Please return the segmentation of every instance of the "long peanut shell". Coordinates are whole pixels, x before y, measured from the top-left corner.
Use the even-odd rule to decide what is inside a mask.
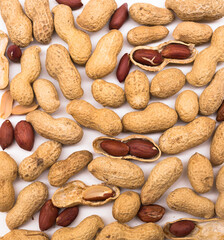
[[[159,146],[162,152],[166,153],[167,154],[176,154],[197,146],[208,140],[214,131],[216,122],[213,120],[207,117],[199,117],[188,124],[184,126],[175,126],[169,129],[163,133],[159,139]]]
[[[124,160],[108,158],[109,157],[98,157],[93,160],[88,166],[88,170],[97,178],[109,184],[124,188],[135,189],[141,187],[144,183],[144,174],[140,167],[128,161]]]
[[[0,239],[3,240],[49,240],[49,237],[45,233],[38,231],[22,230],[22,229],[20,230],[13,230],[8,233],[2,237]]]

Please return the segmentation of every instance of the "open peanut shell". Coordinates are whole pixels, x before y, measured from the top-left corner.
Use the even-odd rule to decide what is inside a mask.
[[[223,240],[224,238],[224,220],[220,219],[215,219],[217,218],[207,220],[203,220],[187,218],[183,218],[175,221],[166,223],[163,229],[165,235],[167,239],[176,240]],[[169,231],[171,224],[175,223],[176,222],[182,221],[183,220],[188,220],[194,222],[196,225],[194,230],[188,235],[184,237],[176,237]]]
[[[180,41],[176,41],[173,40],[166,42],[154,47],[148,46],[140,46],[136,47],[132,50],[130,54],[130,58],[134,65],[138,66],[139,67],[144,70],[153,72],[160,71],[167,65],[170,63],[175,64],[188,64],[194,61],[198,53],[199,52],[195,49],[195,45],[193,44],[188,44]],[[181,44],[186,46],[190,49],[191,53],[191,56],[186,59],[176,59],[164,58],[164,60],[160,65],[156,66],[150,66],[144,65],[134,60],[133,55],[136,50],[144,49],[151,50],[155,50],[159,51],[159,54],[168,44]]]
[[[158,145],[150,138],[143,135],[131,135],[127,137],[122,139],[121,139],[109,137],[100,137],[96,138],[93,142],[93,148],[96,153],[99,153],[111,158],[117,159],[128,160],[134,160],[144,162],[153,162],[157,160],[161,157],[161,151]],[[154,145],[158,150],[158,154],[152,158],[147,159],[138,157],[132,155],[120,156],[119,157],[113,156],[109,154],[101,148],[100,144],[105,140],[113,140],[125,143],[129,141],[135,139],[140,139],[148,141]]]
[[[55,191],[52,198],[52,203],[53,201],[54,206],[61,208],[66,208],[75,206],[80,205],[97,206],[101,206],[107,203],[116,199],[120,195],[120,191],[119,188],[114,186],[108,185],[104,183],[96,185],[88,186],[81,181],[76,180],[68,183],[63,186]]]

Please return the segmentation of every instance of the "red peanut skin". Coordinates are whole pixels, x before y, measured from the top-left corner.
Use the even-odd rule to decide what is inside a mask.
[[[81,1],[82,0],[56,0],[59,4],[63,4],[68,6],[71,7],[72,10],[76,10],[82,7],[83,5]]]
[[[137,62],[147,66],[157,66],[161,64],[164,60],[162,56],[157,50],[145,49],[138,49],[140,50],[136,50],[133,55],[133,59]]]
[[[12,143],[14,139],[14,130],[12,125],[10,121],[9,120],[5,120],[7,121],[4,121],[0,129],[0,144],[3,150],[9,147]]]
[[[117,30],[121,28],[121,27],[125,22],[128,18],[129,14],[128,13],[128,4],[126,3],[124,4],[117,9],[111,18],[110,22],[109,27],[110,30],[114,29],[118,29]]]
[[[56,224],[59,226],[66,227],[70,225],[76,218],[78,216],[79,210],[78,206],[74,206],[76,207],[67,208],[60,213],[56,220]]]
[[[195,226],[196,226],[194,222],[187,220],[181,220],[183,221],[176,222],[171,225],[169,229],[169,230],[174,236],[179,237],[184,237],[188,235],[194,230]]]
[[[19,63],[22,56],[22,52],[20,48],[21,47],[19,47],[15,45],[11,45],[11,47],[10,45],[7,51],[7,55],[10,60],[15,63]]]
[[[119,82],[124,82],[127,76],[128,75],[132,65],[132,62],[130,60],[129,54],[127,53],[123,55],[119,63],[116,74],[117,78]]]

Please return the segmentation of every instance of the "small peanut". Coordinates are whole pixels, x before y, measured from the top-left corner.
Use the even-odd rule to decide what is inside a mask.
[[[120,60],[119,64],[117,68],[116,75],[119,82],[124,82],[126,77],[127,77],[128,74],[132,65],[132,63],[130,59],[130,57],[128,53],[124,54]]]
[[[109,25],[109,29],[111,30],[112,29],[118,29],[116,30],[120,29],[127,19],[129,15],[128,12],[128,5],[129,4],[125,3],[122,5],[116,10],[111,18]]]
[[[150,95],[149,90],[150,86],[149,85],[149,81],[145,73],[142,72],[138,70],[136,70],[128,75],[125,80],[125,94],[128,102],[132,108],[137,109],[142,109],[146,108],[150,99]]]
[[[94,98],[97,102],[101,104],[105,107],[110,107],[117,108],[124,104],[126,99],[125,96],[125,94],[122,88],[115,84],[106,82],[106,81],[99,79],[98,79],[94,81],[91,88],[92,94]]]

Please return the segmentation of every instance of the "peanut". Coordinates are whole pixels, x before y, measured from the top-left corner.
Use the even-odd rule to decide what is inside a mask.
[[[215,240],[220,239],[223,237],[223,233],[224,221],[220,219],[215,218],[207,220],[195,219],[187,218],[184,218],[171,222],[166,223],[163,229],[166,238],[174,240],[175,239],[204,239]],[[181,236],[177,237],[179,236],[177,235],[183,235]]]
[[[190,90],[186,90],[181,93],[181,95],[180,93],[176,99],[175,108],[181,120],[185,122],[190,122],[194,120],[198,114],[199,110],[199,106],[198,97],[196,93]]]
[[[167,202],[168,207],[172,209],[172,210],[184,212],[192,215],[197,217],[206,218],[208,219],[213,217],[215,213],[214,210],[215,207],[213,202],[207,198],[199,196],[189,188],[178,188],[169,194],[166,200]]]
[[[54,240],[67,240],[68,238],[70,239],[83,240],[87,240],[94,239],[97,234],[104,226],[104,224],[102,220],[99,216],[95,215],[92,215],[92,216],[85,218],[79,225],[74,228],[62,228],[56,231],[53,235],[51,239]]]
[[[91,54],[92,45],[91,42],[90,38],[88,34],[80,30],[79,30],[75,27],[75,23],[71,8],[65,5],[60,4],[53,8],[52,12],[54,13],[54,19],[55,29],[60,38],[65,41],[68,45],[69,49],[69,52],[73,61],[78,64],[83,65],[86,63],[89,58]]]
[[[11,231],[1,238],[3,240],[22,240],[20,239],[27,240],[49,240],[49,238],[45,233],[37,231],[23,230],[13,230]]]
[[[144,174],[140,167],[128,161],[124,160],[108,158],[109,157],[99,157],[95,159],[88,165],[88,169],[94,176],[100,180],[104,181],[108,184],[109,184],[124,188],[134,189],[138,188],[142,186],[144,182]]]
[[[133,109],[142,109],[146,108],[150,99],[150,95],[149,90],[150,86],[149,85],[149,81],[145,73],[142,72],[138,70],[135,71],[129,74],[125,80],[125,94],[128,102]]]
[[[192,85],[198,87],[204,86],[209,83],[212,79],[213,75],[215,74],[216,68],[218,62],[223,62],[224,60],[224,45],[223,41],[224,35],[224,26],[219,26],[214,32],[211,41],[211,45],[207,48],[200,52],[196,58],[191,71],[186,76],[188,82]]]
[[[34,102],[31,105],[27,106],[20,105],[16,105],[16,106],[12,108],[12,115],[25,115],[35,110],[40,106]]]
[[[190,1],[192,0],[166,0],[165,4],[167,9],[172,9],[181,20],[186,21],[210,21],[218,19],[223,17],[224,15],[224,11],[223,0],[212,1],[202,0]]]
[[[125,224],[121,224],[117,222],[113,222],[105,227],[103,229],[96,238],[96,240],[103,240],[107,239],[110,240],[114,239],[131,240],[137,240],[135,239],[142,240],[163,240],[164,238],[164,234],[161,227],[160,226],[155,224],[156,223],[148,223],[137,226],[133,228],[132,228]]]
[[[36,111],[31,112],[26,116],[26,120],[31,123],[36,132],[40,134],[42,136],[48,139],[50,139],[61,143],[70,145],[78,142],[82,139],[83,135],[83,131],[82,128],[73,121],[67,118],[61,118],[55,119],[48,114],[39,110],[34,110]]]
[[[164,39],[167,35],[168,35],[169,31],[166,27],[162,26],[155,26],[151,27],[145,26],[138,26],[140,27],[136,27],[130,30],[127,35],[127,39],[129,43],[130,44],[136,46],[144,45],[150,43]]]
[[[99,79],[98,79],[93,82],[91,90],[93,96],[96,101],[105,107],[107,106],[110,107],[117,108],[124,104],[126,99],[125,98],[125,94],[122,88],[115,84],[106,82],[106,81]]]
[[[126,131],[129,131],[137,133],[148,133],[164,131],[165,130],[172,127],[177,121],[177,115],[176,111],[164,104],[159,102],[156,102],[149,104],[145,110],[136,112],[131,112],[124,115],[122,120],[123,126]]]
[[[56,220],[56,224],[59,226],[67,227],[68,226],[75,220],[78,215],[79,211],[79,210],[78,206],[74,206],[76,207],[68,208],[67,208],[60,213]]]
[[[222,122],[217,128],[213,137],[210,147],[210,160],[213,166],[221,165],[223,162],[224,164],[224,137],[223,133],[224,129],[224,122]]]
[[[208,140],[212,134],[215,128],[215,121],[207,117],[199,117],[188,124],[184,126],[176,126],[169,129],[162,134],[159,139],[159,146],[162,152],[166,153],[167,154],[176,154],[197,146]]]
[[[53,17],[52,16],[49,5],[49,0],[25,0],[24,7],[25,7],[25,11],[28,17],[32,20],[33,24],[33,34],[36,40],[41,43],[44,44],[48,44],[51,40],[51,39],[54,29]]]
[[[167,69],[160,72],[153,78],[151,82],[150,93],[154,96],[160,98],[167,98],[174,95],[175,94],[182,89],[182,88],[185,84],[185,76],[181,70],[174,68],[170,68],[172,69]]]
[[[119,135],[122,130],[122,125],[121,121],[119,117],[116,113],[109,109],[104,108],[102,109],[97,109],[89,103],[83,100],[74,100],[68,104],[67,107],[67,113],[72,115],[75,120],[80,124],[85,127],[93,129],[98,131],[106,135],[113,136]]]
[[[0,117],[4,119],[6,119],[12,114],[13,104],[13,99],[11,95],[9,90],[6,91],[2,94],[0,106]]]
[[[76,10],[82,7],[83,5],[81,1],[82,0],[56,0],[59,4],[63,4],[69,6],[72,10]]]
[[[116,10],[117,6],[116,2],[113,0],[107,0],[106,2],[103,0],[90,0],[86,5],[83,10],[81,14],[77,17],[77,23],[79,27],[83,28],[83,29],[91,32],[95,32],[101,30],[106,24],[114,12]]]
[[[101,184],[89,186],[80,181],[76,180],[68,183],[63,186],[55,191],[52,198],[53,205],[58,207],[60,208],[64,208],[71,207],[79,205],[98,206],[101,206],[107,203],[116,199],[120,194],[120,192],[118,188],[114,186],[110,186],[105,184]]]
[[[33,89],[37,100],[40,106],[44,111],[48,113],[52,113],[56,111],[59,108],[60,104],[60,103],[57,91],[54,85],[49,80],[43,79],[39,79],[35,81],[33,85]]]
[[[202,194],[207,192],[210,191],[213,185],[214,179],[214,175],[212,166],[210,162],[207,158],[202,155],[198,153],[195,153],[189,160],[187,169],[188,175],[189,180],[193,188],[197,193],[201,193]]]
[[[111,30],[111,31],[102,37],[97,44],[97,45],[92,55],[89,59],[85,67],[87,76],[92,79],[95,79],[102,78],[107,75],[111,73],[115,68],[117,64],[117,57],[121,50],[123,43],[123,36],[120,31],[116,30]]]
[[[202,93],[199,98],[199,105],[200,113],[203,115],[210,115],[216,112],[219,108],[222,103],[224,94],[224,68],[221,68],[216,74],[214,78],[211,82],[208,87],[206,87],[204,91]]]
[[[46,58],[46,68],[48,73],[52,78],[56,79],[59,83],[60,88],[63,94],[66,98],[71,100],[73,99],[80,98],[83,94],[83,90],[81,87],[81,77],[78,71],[72,62],[69,53],[65,47],[59,44],[53,44],[48,48]]]
[[[117,68],[116,74],[117,78],[120,83],[125,81],[125,79],[127,76],[131,68],[132,64],[131,60],[130,62],[130,57],[128,53],[127,53],[125,54],[124,54],[120,60],[119,64]]]
[[[179,159],[175,157],[171,157],[165,159],[156,165],[151,172],[141,191],[141,201],[143,205],[147,205],[155,203],[158,199],[160,199],[163,194],[178,180],[182,173],[183,169],[183,165],[180,159]]]
[[[83,169],[93,158],[92,154],[88,151],[79,151],[71,154],[67,159],[62,161],[62,160],[57,162],[52,165],[49,171],[48,177],[49,183],[53,186],[57,186],[55,187],[61,186],[67,182],[69,178],[73,176]]]
[[[147,162],[153,162],[159,159],[161,155],[161,151],[157,145],[152,139],[142,135],[131,135],[127,137],[122,139],[121,139],[106,137],[102,137],[96,138],[93,142],[93,148],[96,153],[99,153],[111,158],[118,159],[134,160],[138,161]]]
[[[216,180],[216,187],[219,193],[219,195],[215,205],[215,210],[218,217],[224,219],[224,183],[223,185],[224,181],[224,167],[223,167],[219,170]]]
[[[38,77],[40,75],[41,69],[41,64],[39,54],[41,50],[42,49],[38,46],[32,46],[28,48],[24,51],[24,52],[21,59],[21,72],[14,77],[11,82],[10,87],[10,92],[13,99],[20,103],[18,104],[25,105],[30,105],[33,103],[34,99],[34,94],[31,85]]]
[[[130,54],[130,58],[133,63],[137,66],[143,69],[143,70],[155,72],[156,71],[160,71],[166,66],[170,63],[179,64],[186,64],[190,63],[194,61],[196,57],[198,52],[195,48],[195,44],[189,44],[179,41],[174,41],[170,40],[172,41],[165,42],[155,47],[149,46],[138,46],[133,49]]]
[[[169,10],[165,8],[160,8],[148,3],[136,3],[132,5],[129,10],[129,13],[132,19],[138,23],[144,25],[164,25],[168,24],[174,20],[174,16],[172,12]]]
[[[0,178],[0,212],[7,212],[13,207],[15,200],[15,192],[13,186],[13,182],[16,180],[17,176],[17,165],[14,159],[9,156],[6,152],[2,151],[0,151],[0,165],[1,169]]]
[[[192,22],[182,22],[177,25],[173,32],[173,36],[175,40],[182,41],[187,43],[191,43],[196,45],[200,45],[204,43],[209,42],[213,33],[213,31],[211,27],[209,25],[200,23]]]
[[[7,34],[6,34],[2,31],[0,31],[0,65],[1,69],[0,84],[0,90],[4,89],[8,86],[9,80],[9,62],[7,58],[5,56],[6,49],[8,44],[8,38]]]
[[[223,101],[217,112],[217,114],[216,121],[220,122],[224,121],[224,101]]]
[[[35,152],[30,156],[29,156],[22,161],[19,166],[19,174],[22,179],[26,181],[33,181],[39,177],[44,171],[56,162],[60,155],[62,150],[62,147],[60,143],[53,141],[47,141],[39,146]]]
[[[128,5],[129,4],[125,3],[118,8],[117,9],[112,16],[109,24],[109,28],[110,30],[113,29],[118,29],[116,30],[120,29],[125,22],[128,18],[129,15],[128,10]]]
[[[25,14],[19,1],[20,0],[1,0],[0,3],[1,14],[4,21],[5,22],[9,37],[14,44],[21,47],[27,47],[33,39],[32,36],[32,24],[28,17]]]
[[[165,208],[159,205],[153,204],[149,205],[143,206],[142,205],[138,213],[138,217],[141,221],[146,222],[152,222],[154,223],[159,221],[164,216],[165,212]]]
[[[11,47],[10,45],[7,51],[7,55],[10,60],[15,63],[19,63],[22,55],[22,52],[19,46],[15,45],[11,45]]]
[[[127,191],[123,193],[115,200],[112,211],[113,216],[118,222],[123,223],[128,222],[134,218],[136,216],[141,205],[140,197],[139,196],[136,192],[131,191]]]
[[[2,124],[0,128],[0,144],[3,150],[4,150],[9,147],[10,147],[13,142],[14,138],[14,129],[11,122],[9,120],[5,120]]]
[[[34,182],[23,189],[19,194],[16,203],[13,208],[9,211],[6,217],[6,223],[9,229],[13,229],[17,228],[22,225],[30,219],[35,213],[39,211],[42,206],[45,202],[48,196],[48,189],[46,185],[41,182]]]

